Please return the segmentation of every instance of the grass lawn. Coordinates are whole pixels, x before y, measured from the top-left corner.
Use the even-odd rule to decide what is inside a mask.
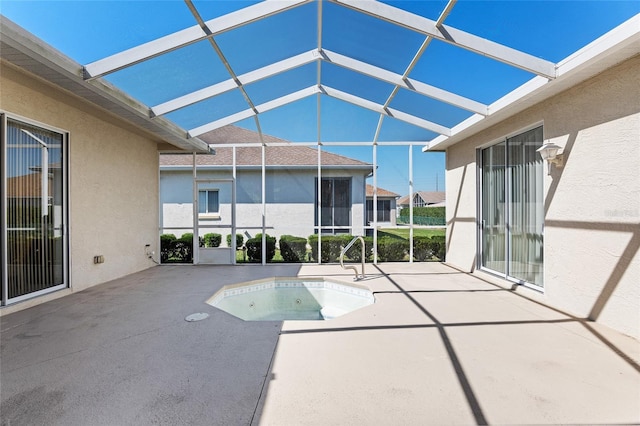
[[[382,229],[378,231],[378,237],[389,236],[409,240],[409,228],[408,228],[388,229]],[[431,237],[434,236],[445,236],[446,229],[442,228],[435,229],[429,228],[414,228],[414,237],[419,236]]]
[[[243,250],[237,250],[236,253],[236,262],[239,263],[249,263],[248,258]],[[276,249],[275,255],[271,261],[268,262],[273,263],[283,262],[284,261],[282,257],[279,249]]]

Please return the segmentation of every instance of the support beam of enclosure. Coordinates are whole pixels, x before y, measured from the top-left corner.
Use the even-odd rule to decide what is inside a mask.
[[[222,62],[226,70],[241,92],[243,97],[251,109],[257,114],[254,104],[238,78],[218,44],[213,37],[208,37],[208,41]],[[201,28],[209,35],[213,33],[210,27],[205,23],[197,9],[191,0],[184,0],[189,9]]]
[[[332,51],[323,49],[321,54],[318,48],[302,53],[236,77],[243,86],[313,62],[321,59],[359,73],[381,80],[417,93],[478,114],[488,115],[488,107],[484,104],[410,78],[404,78],[403,76]],[[216,96],[237,88],[239,84],[233,79],[229,79],[199,90],[152,107],[151,110],[154,116],[159,116]],[[318,81],[320,77],[320,71],[318,70]]]
[[[331,0],[334,2],[352,9],[417,32],[488,57],[547,78],[552,79],[556,78],[556,69],[555,64],[520,51],[445,25],[437,25],[435,21],[429,19],[377,1],[341,0]]]
[[[247,109],[212,122],[190,130],[188,132],[189,137],[196,137],[209,131],[214,130],[256,115],[253,109]],[[255,109],[259,114],[287,104],[313,95],[319,93],[320,89],[315,85],[310,87],[273,100],[256,106]]]
[[[239,85],[233,78],[221,82],[155,106],[151,108],[153,115],[159,116],[216,96],[237,88]],[[283,60],[244,74],[237,76],[237,79],[241,85],[246,85],[313,62],[319,58],[319,54],[317,48]]]
[[[406,82],[410,73],[415,67],[425,51],[433,39],[433,36],[427,36],[405,70],[405,71],[401,77],[402,82]],[[436,22],[438,26],[442,24],[453,8],[457,1],[458,0],[449,0],[443,11],[440,15]],[[401,85],[395,85],[391,93],[384,104],[384,108],[388,108],[400,89]],[[483,105],[479,106],[484,109],[484,113],[486,116],[487,107]],[[483,113],[481,109],[472,112]],[[375,140],[377,140],[378,133],[377,131]]]
[[[322,86],[327,95],[353,104],[397,119],[434,132],[443,135],[450,135],[450,129],[446,127],[395,109],[389,108],[385,109],[382,105],[348,93],[337,90],[327,86]]]
[[[243,86],[313,62],[320,57],[326,61],[343,67],[413,91],[417,93],[478,114],[488,115],[488,107],[484,104],[410,78],[404,78],[400,75],[337,53],[327,50],[322,50],[322,55],[315,49],[241,75],[237,78]],[[237,88],[239,86],[233,78],[199,90],[152,107],[151,110],[154,116],[159,116],[216,96]]]
[[[319,93],[323,93],[327,95],[344,101],[397,119],[422,128],[432,131],[441,135],[449,136],[451,131],[446,127],[395,109],[389,108],[384,109],[382,105],[376,103],[326,86],[319,87],[314,85],[307,88],[256,106],[255,109],[259,114]],[[205,133],[256,115],[253,109],[247,109],[193,129],[188,131],[189,137],[196,137]]]
[[[99,77],[133,65],[171,51],[233,29],[271,16],[310,2],[310,0],[267,0],[262,2],[205,22],[206,26],[211,30],[211,34],[207,34],[198,24],[194,26],[157,39],[94,62],[85,66],[85,79],[89,79]]]
[[[329,50],[323,49],[322,54],[323,60],[360,73],[403,88],[472,112],[480,114],[487,115],[488,109],[486,105],[419,81],[403,77],[403,76],[370,64],[333,52]]]

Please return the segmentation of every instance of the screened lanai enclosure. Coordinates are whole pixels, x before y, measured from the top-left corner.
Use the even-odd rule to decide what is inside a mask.
[[[444,232],[428,232],[414,224],[413,202],[406,206],[404,225],[398,226],[396,199],[426,189],[437,192],[444,187],[442,154],[421,154],[424,142],[450,136],[455,128],[480,119],[501,109],[489,104],[532,77],[555,78],[555,63],[448,25],[447,20],[457,2],[264,1],[216,15],[208,2],[185,2],[195,24],[85,65],[86,79],[104,78],[147,104],[151,117],[164,117],[187,129],[188,135],[209,142],[213,153],[194,153],[192,157],[161,156],[161,206],[162,260],[205,262],[271,261],[275,243],[286,261],[336,262],[340,247],[347,244],[350,236],[367,236],[372,261],[444,260]],[[480,84],[451,84],[437,68],[463,73],[460,63],[478,79],[500,72],[507,76],[495,93],[487,93]],[[522,229],[533,229],[520,245],[539,259],[542,234],[535,234],[536,225],[524,223]],[[287,128],[287,140],[271,136],[279,128]],[[295,248],[302,240],[312,248],[308,253]],[[534,151],[542,144],[542,137],[528,143]],[[541,160],[533,155],[531,167],[541,168]],[[235,125],[249,131],[235,136]],[[494,227],[487,227],[492,240],[496,240]],[[496,238],[506,239],[504,228]],[[395,197],[380,197],[380,191]],[[527,214],[522,221],[535,220]]]
[[[589,2],[573,7],[570,3],[506,2],[305,0],[230,1],[189,0],[160,2],[61,2],[60,7],[73,12],[86,49],[73,51],[82,43],[60,40],[81,64],[81,86],[131,107],[126,113],[115,112],[143,127],[158,126],[171,144],[160,145],[159,224],[160,248],[147,247],[160,262],[198,263],[337,262],[340,251],[354,236],[364,236],[367,261],[442,261],[446,252],[444,203],[423,207],[429,194],[445,192],[445,151],[448,140],[493,117],[497,121],[515,104],[561,76],[562,60],[611,28],[611,22],[595,22],[603,2]],[[67,133],[61,129],[2,113],[3,176],[5,180],[3,222],[7,271],[3,300],[67,285],[69,240],[65,230],[69,221]],[[544,165],[537,151],[545,141],[544,123],[531,123],[477,150],[477,170],[464,170],[477,179],[477,234],[469,237],[478,241],[478,267],[542,288]],[[31,243],[40,248],[35,261],[18,255]],[[361,261],[357,245],[345,257],[345,261]],[[22,288],[20,276],[35,277],[32,288]],[[543,30],[539,22],[555,21],[555,33]],[[573,19],[577,8],[581,7],[589,22]],[[447,201],[450,208],[457,209],[460,199]],[[125,102],[110,90],[130,96]],[[458,187],[446,193],[456,197]]]

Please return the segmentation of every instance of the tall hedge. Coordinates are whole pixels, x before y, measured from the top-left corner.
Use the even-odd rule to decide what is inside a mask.
[[[174,241],[174,256],[179,262],[188,263],[193,263],[193,233],[185,233],[179,238]]]
[[[418,261],[428,261],[435,260],[444,261],[445,259],[446,246],[445,241],[445,237],[441,236],[426,237],[418,236],[414,238],[414,259]]]
[[[413,216],[416,217],[444,218],[446,217],[446,208],[442,206],[440,207],[413,207]],[[400,217],[409,217],[410,213],[410,208],[403,208],[400,212]]]
[[[439,260],[444,262],[445,261],[446,251],[446,240],[445,236],[432,236],[431,239],[433,241],[435,250],[435,255]],[[437,246],[434,245],[437,243]]]
[[[338,261],[339,257],[345,237],[337,235],[322,235],[321,242],[321,263],[334,263]],[[311,247],[311,256],[314,261],[318,261],[318,235],[314,234],[309,237],[309,244]]]
[[[256,236],[247,240],[245,244],[247,251],[247,255],[250,262],[260,262],[262,259],[262,234],[256,234]],[[275,255],[276,245],[276,238],[269,235],[265,233],[266,243],[266,261],[268,262],[272,260]]]
[[[305,238],[288,235],[282,235],[279,242],[281,256],[285,262],[305,262],[307,257],[307,241]]]
[[[378,260],[384,262],[403,261],[408,251],[408,240],[390,237],[383,237],[377,240],[377,246]]]
[[[236,249],[241,249],[244,243],[244,238],[243,234],[236,234]],[[226,237],[227,246],[230,247],[232,246],[232,235],[228,234]]]
[[[222,238],[221,234],[215,233],[208,233],[203,236],[204,246],[208,248],[217,247],[219,247],[221,243],[221,238]]]
[[[345,254],[347,258],[345,261],[348,262],[355,262],[360,263],[362,254],[362,247],[360,242],[356,241],[349,249]],[[373,252],[373,237],[364,237],[365,247],[365,261],[371,261],[372,256]],[[354,238],[350,234],[344,243],[344,247]]]
[[[161,250],[160,254],[161,260],[164,263],[168,261],[170,257],[172,257],[174,247],[174,243],[177,237],[173,234],[162,234],[160,237],[160,242]]]

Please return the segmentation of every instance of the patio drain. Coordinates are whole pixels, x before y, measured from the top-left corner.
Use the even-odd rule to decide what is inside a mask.
[[[193,313],[195,314],[188,315],[185,319],[185,321],[190,322],[194,322],[203,320],[209,317],[209,314],[205,313]]]

